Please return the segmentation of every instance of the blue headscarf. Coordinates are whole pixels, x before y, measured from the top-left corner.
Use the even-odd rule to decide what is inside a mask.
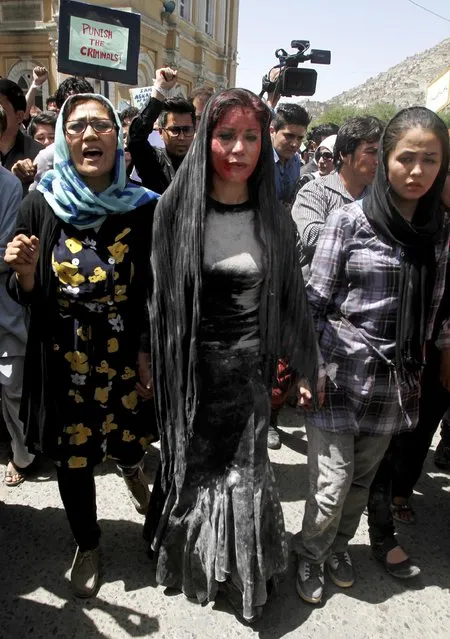
[[[81,96],[87,100],[95,100],[106,106],[114,115],[118,131],[118,137],[113,181],[107,189],[98,194],[90,189],[75,169],[66,140],[64,129],[65,114],[70,112],[74,100],[79,101],[80,96],[70,96],[65,102],[56,122],[55,139],[54,169],[47,171],[37,187],[42,193],[56,215],[63,221],[79,228],[91,228],[100,226],[109,214],[122,214],[133,210],[159,197],[155,192],[129,182],[127,177],[123,146],[123,135],[119,116],[109,100],[99,94],[88,94]]]

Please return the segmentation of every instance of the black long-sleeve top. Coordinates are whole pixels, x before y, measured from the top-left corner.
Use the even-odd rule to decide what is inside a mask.
[[[133,163],[144,186],[159,194],[163,193],[167,189],[175,174],[175,170],[170,159],[164,149],[155,148],[148,141],[148,137],[152,133],[155,122],[163,109],[164,103],[156,98],[151,97],[145,107],[132,121],[129,131],[128,148],[131,154]]]

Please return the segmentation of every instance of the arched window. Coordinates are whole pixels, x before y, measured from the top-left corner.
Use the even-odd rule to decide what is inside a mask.
[[[33,79],[33,70],[35,66],[40,66],[40,64],[32,60],[22,60],[13,65],[7,74],[7,78],[17,83],[21,87],[25,94],[26,94],[32,83]],[[45,109],[45,101],[49,94],[48,87],[48,81],[42,86],[42,92],[38,92],[36,95],[35,104],[41,109]]]

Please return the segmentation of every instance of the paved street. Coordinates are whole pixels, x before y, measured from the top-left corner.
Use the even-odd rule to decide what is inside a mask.
[[[7,489],[2,482],[7,450],[4,445],[0,452],[1,473],[0,498],[0,637],[14,639],[29,637],[36,639],[120,639],[124,638],[193,639],[256,637],[263,639],[298,637],[361,639],[368,638],[450,638],[450,493],[450,478],[433,467],[430,454],[414,503],[417,513],[417,525],[401,528],[401,538],[422,568],[422,575],[413,583],[403,583],[390,578],[370,556],[366,520],[362,522],[351,549],[358,579],[353,588],[343,592],[328,582],[324,606],[313,607],[301,602],[295,591],[293,557],[289,572],[281,578],[277,595],[269,602],[262,620],[252,629],[237,621],[226,601],[220,599],[203,607],[186,600],[183,595],[156,586],[151,564],[146,555],[141,537],[143,518],[135,512],[128,498],[123,481],[109,464],[99,470],[97,480],[99,518],[103,532],[103,583],[96,598],[82,602],[71,595],[67,576],[75,547],[60,502],[55,476],[49,464],[41,468],[38,475],[17,488]],[[289,536],[299,528],[307,489],[306,444],[300,416],[291,408],[282,414],[283,448],[271,454],[282,500]],[[147,472],[152,476],[157,460],[155,448],[147,460]]]

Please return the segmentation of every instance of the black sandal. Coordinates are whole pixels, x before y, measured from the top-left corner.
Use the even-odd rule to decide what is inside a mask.
[[[400,579],[409,579],[418,576],[421,572],[419,567],[413,564],[410,558],[398,563],[392,563],[387,560],[387,556],[390,551],[399,545],[395,538],[390,538],[380,543],[376,543],[372,542],[371,547],[373,555],[384,567],[389,574]]]

